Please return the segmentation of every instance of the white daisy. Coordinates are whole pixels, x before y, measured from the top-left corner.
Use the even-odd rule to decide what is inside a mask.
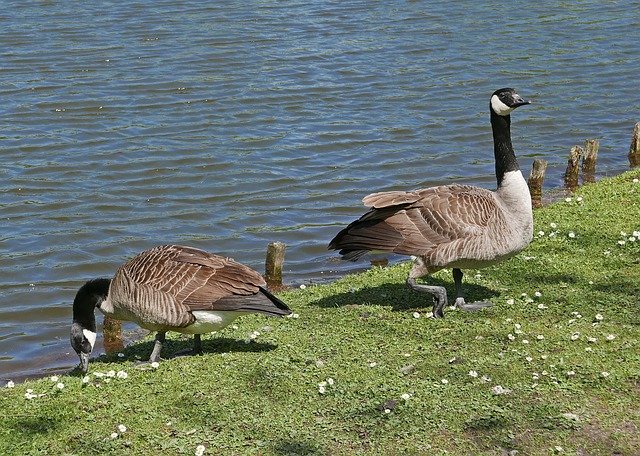
[[[503,387],[501,385],[497,385],[492,388],[492,392],[497,395],[507,394],[511,393],[511,390]]]

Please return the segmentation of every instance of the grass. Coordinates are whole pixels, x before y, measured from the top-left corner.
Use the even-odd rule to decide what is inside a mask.
[[[409,264],[377,268],[327,284],[281,293],[300,318],[268,319],[257,316],[242,317],[235,326],[204,338],[205,355],[164,361],[156,368],[134,366],[135,357],[147,357],[152,347],[149,340],[124,349],[123,357],[103,357],[92,363],[87,384],[77,376],[34,380],[0,390],[0,454],[108,455],[195,454],[200,444],[207,454],[323,455],[362,454],[547,455],[551,454],[636,455],[640,444],[640,241],[628,240],[640,227],[640,182],[640,170],[580,188],[570,201],[561,201],[535,212],[535,238],[529,248],[504,264],[464,275],[468,301],[490,298],[496,305],[477,314],[445,309],[446,319],[426,319],[431,306],[426,296],[410,291],[404,284]],[[444,284],[453,296],[451,273],[443,270],[428,281]],[[184,348],[189,343],[175,335],[171,349]]]

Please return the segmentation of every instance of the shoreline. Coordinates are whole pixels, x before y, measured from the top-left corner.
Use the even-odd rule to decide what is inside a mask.
[[[314,278],[309,278],[295,282],[284,283],[283,289],[278,292],[295,290],[301,286],[309,286],[326,285],[350,275],[364,273],[376,265],[361,261],[341,274],[337,272],[328,277]],[[633,172],[635,169],[628,169],[613,175],[597,174],[596,182],[581,183],[574,191],[563,186],[544,189],[542,197],[543,207],[556,203],[579,191],[586,185],[597,184],[604,180],[613,179],[628,172]],[[22,382],[30,380],[45,378],[51,375],[63,375],[74,369],[64,365],[62,366],[52,366],[40,368],[34,366],[27,371],[14,375],[11,379],[7,376],[1,377],[6,381]],[[126,342],[125,348],[131,345],[152,337],[152,334],[142,334],[145,330],[125,321],[126,326],[132,327],[122,334]],[[408,261],[408,257],[391,254],[388,265],[396,265]],[[117,355],[117,351],[107,351],[103,350],[98,352],[98,357],[112,356]],[[101,330],[97,348],[102,348],[103,335]],[[61,351],[54,354],[58,358],[62,358],[67,355]],[[100,320],[100,327],[102,327],[102,319],[98,311],[97,315]],[[535,208],[534,214],[539,209]],[[366,255],[367,261],[370,257]],[[522,173],[526,175],[526,170]]]
[[[53,376],[0,388],[1,454],[18,454],[29,448],[36,452],[122,454],[191,453],[201,445],[208,454],[468,454],[489,455],[497,452],[539,455],[553,453],[634,454],[639,446],[640,410],[640,315],[638,311],[640,291],[640,169],[581,188],[574,198],[535,210],[535,238],[527,249],[506,262],[467,275],[463,286],[470,299],[492,299],[494,306],[476,313],[445,309],[445,319],[427,318],[432,304],[404,285],[409,263],[374,268],[346,276],[334,282],[280,293],[299,318],[243,317],[236,325],[203,339],[204,355],[163,360],[157,367],[138,365],[135,359],[147,357],[153,342],[143,341],[125,348],[122,357],[113,356],[91,361],[87,377],[72,375]],[[440,271],[428,279],[452,289],[449,271]],[[170,353],[190,345],[174,335],[169,342]]]

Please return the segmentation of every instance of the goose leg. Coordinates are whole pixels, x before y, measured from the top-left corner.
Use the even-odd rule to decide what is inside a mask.
[[[176,357],[186,356],[193,355],[200,355],[203,353],[202,349],[201,338],[201,334],[194,334],[193,341],[193,349],[187,349],[181,350],[177,352],[172,356]]]
[[[462,294],[462,282],[463,272],[457,268],[453,268],[453,276],[455,285],[456,293],[456,297],[455,306],[463,310],[470,311],[476,311],[486,307],[494,305],[488,301],[480,301],[467,304]]]
[[[202,348],[201,340],[201,336],[200,334],[196,334],[194,335],[193,344],[193,353],[196,354],[200,355],[203,353]]]
[[[162,347],[165,341],[166,336],[166,332],[158,332],[156,335],[154,347],[148,362],[156,362],[160,360],[160,355]]]
[[[433,314],[434,318],[444,318],[443,309],[447,302],[447,293],[445,288],[440,286],[432,286],[420,284],[416,284],[416,279],[410,276],[407,280],[407,285],[412,289],[419,292],[426,292],[433,295],[435,302],[433,308]]]

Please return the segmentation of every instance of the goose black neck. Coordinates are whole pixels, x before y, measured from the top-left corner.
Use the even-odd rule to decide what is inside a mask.
[[[96,332],[95,316],[94,314],[95,308],[101,304],[105,300],[108,295],[109,287],[111,280],[109,279],[100,278],[91,280],[85,283],[78,291],[74,300],[73,307],[73,322],[80,324],[81,327]]]
[[[495,169],[498,187],[501,186],[505,173],[518,170],[519,168],[512,145],[510,131],[510,116],[500,116],[490,109],[491,115],[491,122],[493,134],[494,147]]]

